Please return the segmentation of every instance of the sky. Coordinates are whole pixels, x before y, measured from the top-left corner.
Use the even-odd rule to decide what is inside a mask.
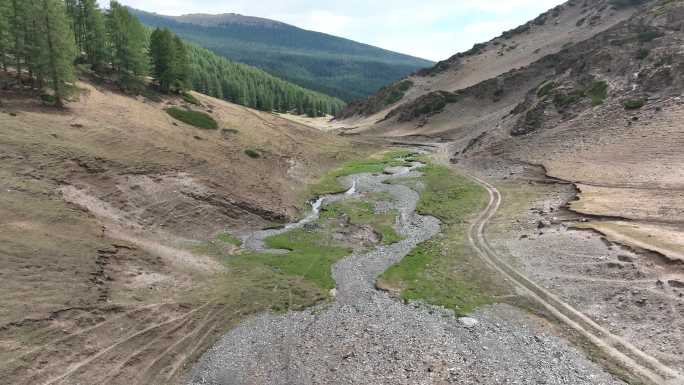
[[[442,60],[472,47],[475,43],[487,41],[504,31],[513,28],[534,18],[539,14],[563,2],[563,0],[343,0],[194,0],[118,0],[123,4],[146,11],[169,15],[180,15],[190,13],[236,13],[281,21],[305,29],[327,33],[403,53],[435,61]],[[109,0],[99,0],[104,7],[108,4]]]

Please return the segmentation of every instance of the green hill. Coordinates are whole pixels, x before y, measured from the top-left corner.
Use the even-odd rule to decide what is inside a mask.
[[[384,85],[391,83],[419,69],[431,66],[432,62],[321,33],[309,31],[276,21],[233,14],[215,15],[189,15],[174,17],[160,15],[137,10],[131,10],[146,25],[156,27],[167,27],[182,37],[229,59],[258,67],[276,76],[304,87],[335,96],[347,101],[368,96]]]

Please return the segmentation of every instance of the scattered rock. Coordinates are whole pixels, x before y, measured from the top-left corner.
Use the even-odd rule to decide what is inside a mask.
[[[462,325],[468,328],[472,328],[476,326],[479,322],[478,320],[470,317],[462,317],[457,320],[462,324]]]

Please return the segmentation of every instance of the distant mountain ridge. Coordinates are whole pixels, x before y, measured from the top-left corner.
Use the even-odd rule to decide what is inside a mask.
[[[384,86],[423,68],[433,66],[433,62],[318,32],[309,31],[280,22],[261,18],[228,13],[219,15],[193,14],[178,16],[168,16],[130,9],[144,24],[154,27],[167,27],[182,37],[230,59],[261,68],[274,75],[299,85],[350,101],[368,96]]]
[[[276,28],[284,28],[290,25],[278,21],[262,18],[249,16],[233,13],[214,14],[196,13],[194,14],[187,14],[179,16],[164,16],[180,22],[200,25],[206,27],[218,27],[232,24],[271,27]]]

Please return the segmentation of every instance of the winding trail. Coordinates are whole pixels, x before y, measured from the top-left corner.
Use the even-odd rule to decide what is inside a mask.
[[[468,234],[469,240],[481,258],[500,273],[506,277],[516,286],[524,291],[558,319],[590,341],[616,363],[641,379],[653,385],[684,385],[684,376],[676,370],[665,365],[621,337],[612,333],[561,299],[527,277],[498,256],[485,237],[485,229],[490,220],[494,217],[502,202],[501,194],[495,187],[483,180],[471,175],[467,175],[473,180],[488,191],[490,198],[489,204],[472,225]]]
[[[387,174],[358,174],[340,179],[347,186],[355,185],[355,192],[360,194],[375,192],[389,193],[394,198],[389,206],[399,212],[395,226],[404,239],[391,245],[383,245],[369,251],[357,252],[333,265],[332,273],[336,283],[335,302],[308,310],[283,314],[261,314],[231,330],[210,350],[204,355],[189,375],[188,385],[231,385],[246,384],[290,385],[383,384],[402,385],[510,383],[533,383],[587,385],[614,385],[623,384],[589,361],[578,351],[556,337],[543,334],[522,311],[506,305],[495,305],[482,308],[473,313],[469,322],[459,320],[448,310],[416,303],[404,304],[375,288],[377,276],[410,253],[416,246],[439,233],[441,225],[436,218],[415,213],[420,194],[405,185],[383,183],[393,178],[418,178],[421,174],[406,167],[386,169]],[[260,248],[263,234],[258,234],[246,242],[247,247]],[[338,194],[333,199],[348,199],[355,194]]]

